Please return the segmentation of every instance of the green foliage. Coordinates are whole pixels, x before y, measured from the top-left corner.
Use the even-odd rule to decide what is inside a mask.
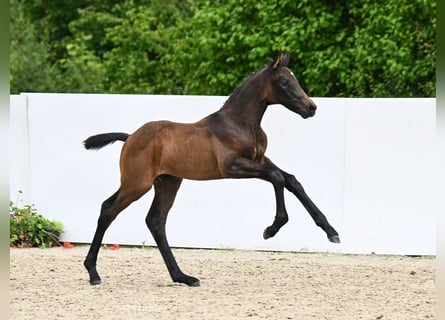
[[[223,2],[218,6],[210,6],[198,12],[188,25],[195,32],[185,39],[185,50],[191,51],[183,65],[190,66],[187,73],[192,78],[185,90],[201,94],[209,91],[215,94],[228,95],[237,84],[243,78],[273,57],[277,51],[289,51],[291,55],[291,67],[299,77],[303,86],[310,86],[312,95],[322,95],[331,94],[325,87],[335,85],[336,79],[327,76],[325,65],[331,65],[325,60],[337,52],[341,54],[341,38],[336,34],[346,28],[340,21],[342,6],[306,0],[298,1],[284,1],[276,2],[261,0],[247,0],[239,1],[232,0]],[[313,75],[313,82],[306,81],[307,75]],[[199,51],[190,48],[198,47]],[[205,60],[208,56],[212,59]]]
[[[104,53],[103,62],[107,75],[104,81],[104,86],[110,93],[181,93],[174,89],[178,86],[175,82],[174,73],[175,65],[162,63],[164,57],[168,55],[171,44],[169,43],[171,30],[176,24],[180,18],[184,17],[184,11],[173,3],[162,5],[166,1],[152,1],[151,6],[128,7],[124,5],[120,9],[121,22],[107,29],[106,39],[112,47],[109,51]],[[188,1],[181,1],[183,5]]]
[[[351,9],[352,20],[355,26],[352,34],[348,41],[348,46],[353,49],[348,49],[348,56],[355,67],[349,80],[357,88],[354,94],[363,96],[369,92],[374,96],[390,96],[402,94],[409,97],[422,95],[429,96],[435,96],[435,30],[436,21],[435,14],[435,1],[416,0],[412,1],[392,1],[388,2],[381,1],[377,6],[362,0],[362,6]],[[397,6],[397,10],[393,9]]]
[[[66,45],[67,57],[58,60],[58,66],[61,73],[58,77],[59,88],[55,91],[71,93],[99,93],[103,91],[102,82],[104,75],[103,67],[99,58],[90,50],[86,46],[83,42],[77,41]]]
[[[43,9],[37,11],[38,5],[32,1],[29,7],[27,2],[16,0],[10,0],[10,91],[14,94],[22,92],[102,92],[102,81],[103,75],[101,61],[84,44],[87,38],[81,40],[75,39],[69,42],[64,38],[54,42],[52,38],[59,34],[66,36],[67,32],[60,30],[51,24],[52,19],[58,20],[67,15],[62,15],[57,19],[52,16],[46,17]],[[37,18],[41,20],[32,20]]]
[[[51,52],[46,38],[35,29],[33,24],[26,16],[21,2],[10,1],[10,36],[11,40],[10,49],[10,83],[11,93],[30,92],[34,91],[39,92],[53,91],[52,81],[52,77],[56,72],[55,68],[47,62]]]
[[[33,91],[128,93],[228,95],[250,73],[257,70],[279,51],[289,51],[291,55],[291,67],[310,96],[374,97],[435,97],[436,23],[436,2],[429,0],[348,1],[236,0],[217,1],[191,0],[60,1],[29,1],[25,7],[20,0],[11,0],[11,92]]]
[[[27,205],[22,208],[17,208],[11,200],[10,202],[10,246],[19,247],[33,247],[48,248],[56,245],[60,245],[59,241],[59,237],[63,229],[63,225],[57,221],[51,221],[38,214],[36,208],[32,205]]]
[[[311,96],[405,96],[435,96],[435,2],[421,0],[411,1],[397,0],[368,2],[364,0],[351,2],[338,0],[334,2],[302,0],[298,1],[284,0],[279,2],[264,0],[222,1],[219,6],[210,6],[198,12],[186,27],[194,32],[183,40],[183,45],[177,55],[184,58],[181,64],[188,67],[186,73],[190,78],[184,91],[201,94],[209,93],[226,95],[246,76],[278,51],[291,51],[291,67]],[[180,54],[187,51],[188,55]]]

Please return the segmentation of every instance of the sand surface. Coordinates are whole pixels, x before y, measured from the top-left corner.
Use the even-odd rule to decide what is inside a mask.
[[[384,319],[405,320],[436,319],[435,257],[411,257],[393,256],[243,251],[239,250],[206,250],[174,249],[174,253],[183,271],[201,279],[201,287],[190,287],[172,283],[157,248],[121,248],[117,250],[101,250],[98,262],[98,270],[102,278],[102,285],[90,286],[88,276],[82,265],[88,246],[77,246],[71,249],[58,248],[46,249],[10,249],[10,319],[198,319],[278,319],[330,319]]]

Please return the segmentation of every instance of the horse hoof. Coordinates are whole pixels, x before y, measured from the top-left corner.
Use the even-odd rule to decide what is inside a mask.
[[[198,287],[200,286],[200,282],[197,278],[196,281],[189,283],[187,283],[188,286],[193,287]]]
[[[336,235],[328,237],[329,241],[333,243],[340,243],[340,239],[338,235]]]
[[[174,279],[173,281],[178,283],[182,283],[187,285],[191,287],[196,287],[200,286],[200,280],[194,277],[188,276],[184,276],[186,277],[182,277]]]
[[[92,285],[97,285],[101,284],[101,279],[94,279],[96,280],[91,280],[90,283]]]
[[[267,231],[267,229],[265,229],[263,233],[263,237],[265,241],[266,240],[270,238],[271,238],[271,237]]]
[[[182,281],[180,281],[191,287],[196,287],[200,286],[200,280],[196,278],[191,276],[187,276],[187,278]]]

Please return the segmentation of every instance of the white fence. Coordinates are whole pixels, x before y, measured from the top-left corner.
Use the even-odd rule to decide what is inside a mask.
[[[286,192],[286,202],[290,220],[273,239],[263,240],[262,232],[273,220],[275,209],[273,190],[270,184],[259,180],[184,181],[168,219],[167,232],[171,246],[186,247],[324,251],[350,253],[415,254],[436,254],[434,159],[435,147],[435,99],[351,99],[313,98],[318,106],[316,117],[303,119],[279,105],[270,106],[263,119],[263,127],[268,136],[268,155],[279,167],[297,176],[309,195],[339,232],[343,244],[337,245],[329,243],[323,231],[315,226],[309,215],[293,195]],[[34,204],[45,217],[62,221],[65,227],[64,240],[86,243],[91,242],[102,201],[116,191],[119,185],[118,160],[122,143],[118,142],[98,151],[86,151],[81,142],[90,135],[113,131],[132,132],[145,122],[162,119],[185,122],[195,121],[220,108],[227,97],[196,96],[111,95],[70,94],[24,94],[11,97],[11,149],[10,186],[11,200]],[[123,211],[106,233],[104,242],[137,245],[154,244],[144,221],[153,195],[152,191]],[[23,191],[19,198],[18,189]]]

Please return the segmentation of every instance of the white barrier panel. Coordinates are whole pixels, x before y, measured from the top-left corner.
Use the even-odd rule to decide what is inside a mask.
[[[270,106],[263,119],[263,128],[268,136],[268,156],[284,170],[294,174],[340,234],[342,245],[330,244],[323,231],[316,226],[298,200],[290,193],[285,194],[290,220],[273,239],[262,240],[263,229],[272,223],[276,211],[272,185],[259,180],[184,181],[169,216],[167,234],[171,245],[181,247],[256,249],[297,251],[301,250],[360,253],[435,254],[435,226],[432,176],[434,172],[433,161],[435,118],[435,99],[349,99],[313,98],[319,107],[315,117],[305,120],[281,106]],[[131,133],[145,122],[163,119],[184,122],[196,121],[220,108],[227,97],[126,95],[56,94],[26,94],[11,97],[11,123],[13,144],[19,157],[11,164],[11,199],[15,201],[18,188],[47,218],[60,220],[66,228],[62,239],[74,242],[91,242],[101,203],[119,188],[119,155],[123,143],[117,142],[98,151],[86,151],[81,142],[89,136],[99,133],[118,131]],[[153,196],[151,191],[120,214],[105,235],[104,242],[137,245],[154,244],[144,221]]]
[[[343,224],[345,241],[344,250],[351,252],[377,252],[414,254],[419,253],[434,253],[436,241],[435,216],[435,192],[437,188],[435,177],[435,99],[352,99],[348,101],[346,122],[345,193],[345,203]]]
[[[9,152],[10,162],[10,199],[16,203],[17,203],[20,198],[26,205],[30,203],[29,169],[29,145],[27,103],[27,95],[12,95],[10,98],[10,148]],[[18,190],[24,192],[19,195]]]

